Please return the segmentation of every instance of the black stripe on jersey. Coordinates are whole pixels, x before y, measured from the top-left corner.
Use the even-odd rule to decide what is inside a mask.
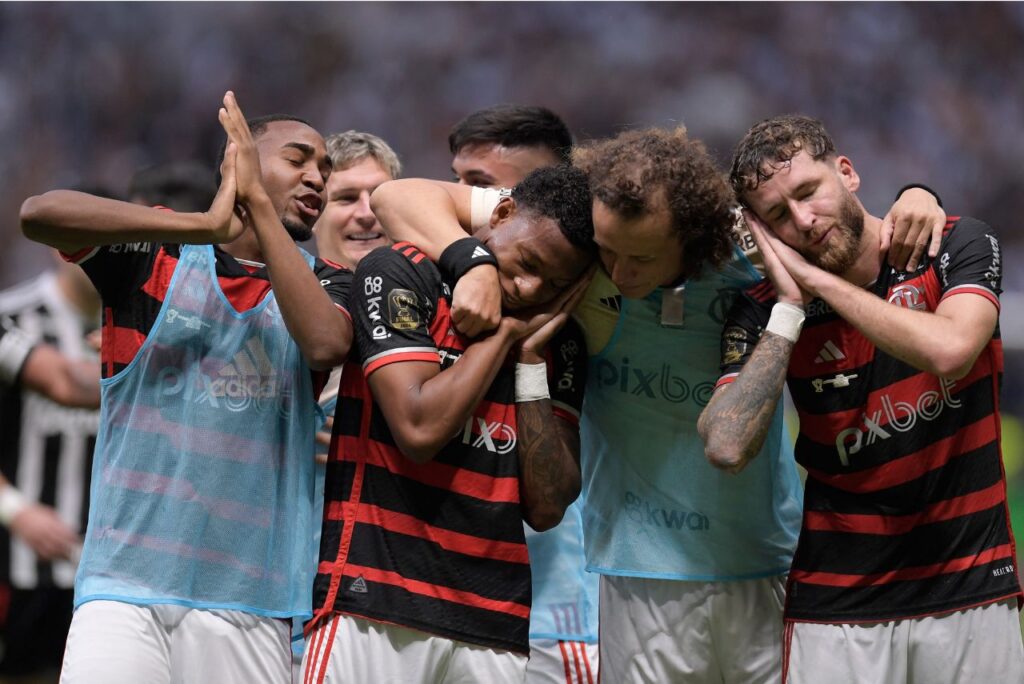
[[[884,422],[877,423],[890,437],[884,440],[876,434],[874,444],[865,444],[860,451],[848,457],[849,465],[844,467],[838,457],[836,443],[820,444],[801,434],[797,440],[796,453],[798,462],[805,467],[827,474],[849,474],[872,469],[898,458],[927,448],[993,414],[993,387],[988,377],[983,377],[966,388],[959,388],[954,398],[962,404],[958,407],[944,406],[942,414],[921,426],[923,419],[919,414],[915,426],[906,432],[897,431]],[[947,412],[957,411],[956,420],[950,420]],[[851,426],[866,429],[862,421],[858,419],[857,423]],[[993,431],[992,439],[997,438]]]
[[[400,609],[403,615],[403,624],[408,627],[447,638],[523,654],[528,653],[529,620],[502,613],[412,593],[396,586],[366,581],[367,593],[363,594],[344,590],[352,580],[344,577],[335,606],[335,610],[385,622],[394,622],[393,610]],[[373,608],[381,605],[399,608],[383,610]],[[317,576],[317,583],[329,579],[326,575]],[[495,635],[506,635],[502,639]],[[372,599],[372,605],[365,605]],[[436,619],[441,614],[443,619]]]
[[[524,572],[524,565],[463,554],[447,550],[432,542],[418,537],[389,531],[374,525],[358,523],[354,527],[352,548],[347,561],[353,564],[399,574],[409,580],[439,585],[462,592],[470,592],[493,600],[515,602],[529,607],[531,579],[529,572]]]
[[[1020,593],[1015,572],[999,573],[1014,559],[1003,559],[974,567],[962,572],[921,580],[910,580],[860,588],[838,587],[789,581],[785,611],[787,619],[823,622],[880,621],[937,614],[982,604],[1004,597],[1008,598]]]
[[[866,515],[893,515],[910,514],[937,503],[983,490],[1001,481],[1002,477],[998,444],[994,441],[974,450],[970,451],[954,458],[943,467],[929,471],[919,478],[887,489],[874,491],[868,501],[863,495],[844,491],[817,480],[809,479],[804,493],[804,511]]]
[[[455,532],[503,542],[525,543],[519,504],[491,502],[424,484],[411,479],[390,473],[382,467],[366,465],[359,504],[373,505],[394,512],[413,516],[427,524]],[[510,508],[514,508],[514,513],[510,514]]]
[[[929,566],[957,558],[972,557],[985,550],[1011,542],[1005,525],[1001,524],[1007,514],[1005,503],[1001,502],[993,507],[964,516],[921,526],[903,535],[860,534],[849,532],[827,532],[802,529],[801,544],[793,560],[793,568],[818,572],[862,575],[877,572],[879,568],[901,569]],[[808,559],[806,549],[812,543],[817,552],[812,559]]]

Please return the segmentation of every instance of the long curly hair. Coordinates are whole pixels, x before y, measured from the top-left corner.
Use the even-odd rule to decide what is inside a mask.
[[[718,270],[730,259],[733,247],[732,239],[734,195],[702,143],[688,137],[684,127],[671,130],[653,128],[623,132],[613,138],[586,143],[574,149],[573,162],[587,174],[593,195],[622,218],[631,219],[668,207],[673,227],[683,246],[682,277],[695,277],[707,266]]]

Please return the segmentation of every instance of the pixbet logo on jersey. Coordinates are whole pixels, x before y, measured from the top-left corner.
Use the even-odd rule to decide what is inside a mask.
[[[489,451],[503,455],[512,452],[516,446],[517,438],[515,430],[510,426],[499,421],[488,422],[485,418],[477,416],[471,416],[464,426],[462,442],[476,448],[484,447]]]
[[[714,390],[714,382],[702,382],[691,386],[684,378],[673,374],[673,368],[668,364],[662,364],[657,372],[631,366],[628,358],[623,357],[618,367],[605,359],[599,359],[596,363],[596,381],[600,386],[614,388],[621,392],[651,399],[661,399],[674,403],[681,403],[691,399],[698,406],[706,406]]]
[[[864,427],[851,427],[840,432],[836,437],[835,443],[842,465],[849,466],[849,456],[858,453],[863,447],[872,445],[876,440],[887,440],[892,436],[892,432],[907,432],[914,428],[919,419],[928,422],[935,420],[946,408],[955,409],[961,408],[962,402],[952,397],[950,391],[956,381],[942,379],[939,391],[930,390],[920,394],[915,403],[895,401],[888,395],[881,396],[881,409],[873,411],[870,417],[864,412],[861,417]],[[883,414],[885,419],[885,426],[881,425]]]

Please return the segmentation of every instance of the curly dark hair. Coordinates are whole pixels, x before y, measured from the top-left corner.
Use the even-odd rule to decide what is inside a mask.
[[[622,218],[632,219],[658,211],[667,204],[673,227],[683,245],[682,277],[696,277],[706,265],[719,270],[731,258],[733,247],[732,237],[734,196],[702,143],[688,137],[684,127],[673,130],[655,129],[626,131],[610,139],[596,141],[577,147],[573,154],[574,163],[588,175],[593,196]]]
[[[549,109],[543,107],[508,104],[503,104],[475,111],[453,126],[449,136],[449,147],[452,154],[457,154],[460,149],[467,145],[482,143],[495,143],[507,147],[542,146],[552,151],[559,158],[568,163],[572,142],[572,136],[567,126],[559,116]]]
[[[555,219],[558,223],[562,233],[574,245],[591,254],[596,254],[597,246],[593,239],[594,231],[592,219],[592,200],[587,177],[581,170],[567,164],[535,169],[513,188],[511,195],[520,209]]]
[[[731,186],[738,197],[757,188],[760,184],[768,180],[781,168],[787,165],[800,150],[806,151],[816,162],[833,156],[837,153],[832,139],[820,121],[804,115],[789,114],[775,117],[762,121],[751,128],[737,146],[734,154],[729,178]]]

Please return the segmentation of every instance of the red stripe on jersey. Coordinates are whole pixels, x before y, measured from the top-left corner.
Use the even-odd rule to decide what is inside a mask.
[[[812,468],[807,469],[810,476],[828,485],[848,492],[863,493],[879,491],[912,481],[933,470],[940,468],[956,457],[996,441],[998,437],[992,417],[988,415],[962,428],[953,435],[933,443],[915,452],[871,468],[852,473],[828,474]]]
[[[529,619],[530,606],[508,601],[504,601],[488,598],[472,592],[464,591],[404,577],[395,572],[379,570],[371,567],[347,564],[343,572],[344,577],[355,578],[361,576],[367,581],[395,586],[415,594],[510,615],[524,619]]]
[[[376,370],[384,366],[399,362],[403,362],[418,361],[431,363],[437,365],[440,361],[440,357],[436,351],[418,351],[414,352],[398,352],[380,357],[370,362],[365,366],[363,371],[366,378]]]
[[[805,583],[841,587],[861,587],[883,585],[898,581],[922,580],[940,575],[963,571],[995,561],[1014,557],[1014,551],[1011,544],[1003,544],[983,551],[975,555],[962,557],[926,566],[904,568],[888,572],[866,575],[820,572],[808,572],[793,568],[790,573],[790,579]]]
[[[515,563],[528,564],[529,560],[526,544],[487,539],[430,525],[410,515],[399,513],[368,504],[364,504],[358,507],[355,519],[357,523],[372,525],[394,533],[416,537],[433,543],[446,550],[477,557]],[[346,504],[342,502],[330,502],[325,517],[330,520],[342,520]]]
[[[927,415],[941,408],[945,402],[946,410],[959,409],[959,401],[954,397],[954,393],[992,375],[991,356],[982,353],[966,376],[956,381],[944,381],[933,375],[921,372],[875,390],[870,393],[863,405],[852,409],[824,414],[814,414],[799,410],[801,435],[823,445],[834,444],[838,435],[846,429],[864,426],[863,415],[882,428],[893,424],[900,426],[908,421],[912,424],[923,419],[922,414]],[[810,382],[804,378],[796,382]]]
[[[108,377],[113,375],[113,364],[126,365],[134,359],[147,337],[140,332],[132,328],[113,326],[112,316],[109,312],[106,317],[109,324],[104,327],[101,345],[101,356],[104,363],[108,365]]]
[[[175,268],[178,264],[178,259],[167,254],[164,248],[160,247],[154,260],[151,272],[146,282],[142,285],[141,290],[160,303],[165,300]]]
[[[360,446],[364,457],[357,462],[387,469],[392,473],[432,487],[494,503],[519,503],[519,477],[494,477],[435,461],[419,464],[404,456],[398,450],[372,441],[361,444],[353,438],[343,437],[339,452],[359,453]]]
[[[239,312],[244,312],[252,309],[259,305],[270,291],[271,287],[270,281],[259,278],[243,276],[235,277],[224,277],[218,275],[217,279],[222,292],[235,310]]]
[[[944,301],[950,297],[961,294],[972,294],[981,296],[993,303],[998,311],[1001,309],[998,297],[990,290],[981,286],[970,284],[959,285],[951,289],[942,295],[940,302]]]
[[[411,260],[413,264],[417,264],[425,258],[426,258],[426,255],[421,252],[411,258]]]
[[[748,289],[748,294],[754,299],[759,302],[766,302],[776,298],[776,293],[771,281],[765,281]]]
[[[410,247],[415,247],[411,242],[407,241],[400,241],[392,245],[392,250],[402,252],[405,248]]]
[[[905,515],[878,515],[833,513],[810,511],[805,513],[803,524],[804,529],[817,531],[885,535],[901,535],[927,524],[948,520],[988,509],[1005,501],[1005,488],[1002,481],[982,490],[936,503],[919,512]]]

